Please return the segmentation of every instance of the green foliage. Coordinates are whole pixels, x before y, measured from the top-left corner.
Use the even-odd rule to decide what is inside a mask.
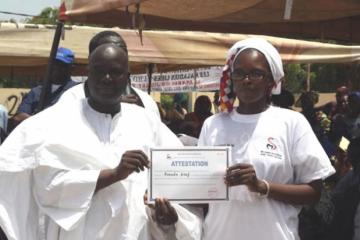
[[[343,64],[311,64],[310,73],[310,89],[315,90],[321,92],[334,92],[336,88],[342,85],[347,85],[347,79],[349,79],[350,70],[349,69],[349,65]],[[285,80],[284,84],[285,88],[294,93],[298,93],[305,89],[307,75],[306,64],[288,64],[284,66],[285,76]]]
[[[316,81],[311,82],[311,88],[314,89],[318,90],[321,92],[334,92],[336,88],[342,85],[347,85],[346,80],[349,76],[348,77],[349,72],[350,74],[349,67],[344,64],[312,64],[311,66],[311,70],[316,72],[317,76]]]
[[[39,24],[56,24],[56,20],[57,22],[59,12],[57,8],[48,7],[44,9],[43,9],[40,14],[36,17],[26,19],[26,23]]]
[[[303,90],[305,85],[307,73],[305,69],[300,65],[302,64],[288,64],[284,66],[285,77],[284,86],[284,87],[291,92],[295,93],[299,93],[302,89]]]
[[[55,25],[57,22],[58,17],[59,13],[59,9],[57,8],[48,7],[44,9],[43,9],[39,15],[35,17],[25,19],[25,23],[38,24],[48,24]],[[82,22],[74,23],[70,21],[66,21],[65,24],[72,25],[72,24],[81,25],[79,26],[86,25]],[[85,24],[87,25],[85,26],[100,27],[104,27],[104,25],[98,24]]]
[[[25,76],[15,76],[11,79],[10,77],[4,76],[0,76],[0,88],[31,88],[39,84],[40,83],[40,79],[35,77]]]

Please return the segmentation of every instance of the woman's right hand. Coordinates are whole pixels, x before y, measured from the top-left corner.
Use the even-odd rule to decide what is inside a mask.
[[[245,163],[239,163],[229,167],[226,172],[225,181],[225,183],[229,186],[245,185],[248,187],[249,191],[264,194],[267,192],[267,187],[264,181],[258,179],[254,168],[253,165]]]

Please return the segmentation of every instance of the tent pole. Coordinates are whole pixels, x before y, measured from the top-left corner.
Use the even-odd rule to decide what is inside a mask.
[[[153,74],[154,66],[154,64],[153,63],[149,63],[147,67],[148,83],[148,89],[147,91],[149,95],[151,92],[152,75]]]
[[[64,26],[64,22],[62,21],[58,21],[52,45],[48,62],[45,76],[43,80],[42,89],[38,106],[36,112],[38,112],[44,109],[47,104],[49,100],[49,96],[51,88],[51,81],[50,77],[52,70],[54,61],[59,44],[62,32]]]
[[[10,70],[10,79],[13,84],[14,81],[14,67],[11,67]]]
[[[285,8],[284,13],[284,20],[289,20],[291,19],[291,15],[293,6],[293,0],[286,0]]]
[[[306,87],[306,91],[310,91],[311,86],[310,85],[310,69],[311,65],[309,62],[307,65],[307,72]]]

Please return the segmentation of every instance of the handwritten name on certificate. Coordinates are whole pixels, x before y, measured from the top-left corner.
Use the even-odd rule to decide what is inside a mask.
[[[185,147],[176,149],[164,148],[154,148],[150,150],[151,164],[149,174],[149,194],[148,199],[150,203],[155,201],[156,197],[164,197],[173,202],[182,203],[205,203],[213,201],[224,201],[229,199],[229,193],[228,188],[224,182],[225,173],[230,161],[231,153],[230,147]]]

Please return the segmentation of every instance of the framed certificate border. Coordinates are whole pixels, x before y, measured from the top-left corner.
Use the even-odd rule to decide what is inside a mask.
[[[174,153],[186,153],[191,154],[197,152],[204,155],[211,154],[216,154],[223,153],[226,159],[219,159],[219,161],[225,161],[224,165],[224,169],[219,169],[220,172],[223,172],[223,175],[218,176],[218,181],[220,180],[223,182],[223,177],[227,168],[228,168],[231,156],[231,148],[228,146],[218,146],[214,147],[193,147],[171,148],[150,148],[150,159],[153,159],[154,155],[159,153],[163,154]],[[207,191],[210,192],[207,196],[200,198],[172,198],[165,195],[160,197],[166,197],[170,201],[176,203],[204,203],[222,201],[229,201],[229,190],[227,186],[223,183],[222,189],[223,194],[220,196],[216,196],[216,194],[211,194],[211,189]],[[154,196],[154,176],[153,167],[154,161],[151,161],[150,166],[149,172],[148,201],[150,203],[154,203],[156,196]],[[169,184],[169,187],[178,188],[177,184],[175,182]],[[191,182],[191,179],[188,181]]]

